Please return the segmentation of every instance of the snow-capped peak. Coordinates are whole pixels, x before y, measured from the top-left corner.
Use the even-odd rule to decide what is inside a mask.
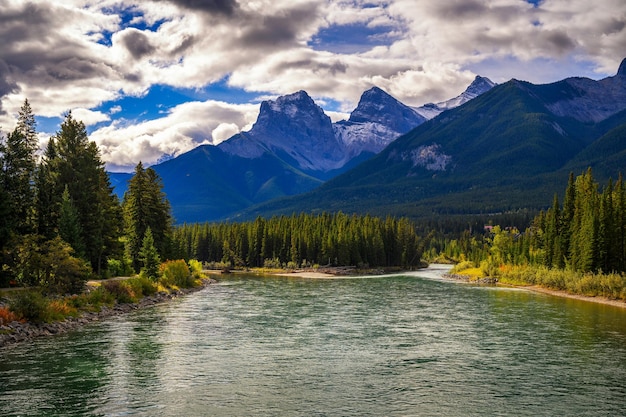
[[[472,83],[467,87],[465,91],[458,96],[448,100],[437,103],[428,103],[420,107],[413,109],[419,114],[428,119],[432,119],[442,112],[459,106],[488,91],[496,85],[496,84],[486,77],[476,76]]]

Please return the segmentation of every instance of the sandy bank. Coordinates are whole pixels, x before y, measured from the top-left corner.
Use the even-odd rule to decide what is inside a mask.
[[[338,276],[328,273],[309,271],[295,271],[293,272],[284,272],[272,274],[271,275],[290,277],[308,278],[313,279],[326,279],[335,278]]]
[[[569,293],[569,292],[561,290],[555,290],[546,288],[536,285],[523,285],[501,284],[490,282],[494,279],[488,278],[483,278],[482,281],[475,282],[478,284],[484,284],[505,287],[517,288],[558,297],[568,298],[573,299],[609,305],[622,308],[626,308],[626,301],[616,300],[598,296],[589,296]],[[460,280],[470,282],[470,276],[465,276],[462,274],[444,274],[442,277],[453,280]]]
[[[609,299],[610,298],[595,296],[589,296],[573,294],[564,291],[554,290],[549,289],[538,286],[515,286],[518,288],[526,289],[530,291],[561,297],[603,304],[622,308],[626,308],[626,303],[625,301]]]

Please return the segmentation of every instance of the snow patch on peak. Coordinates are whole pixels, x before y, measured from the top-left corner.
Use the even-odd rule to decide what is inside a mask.
[[[292,118],[296,116],[299,111],[306,111],[311,108],[315,108],[322,112],[322,109],[318,107],[309,95],[305,91],[301,90],[295,93],[279,97],[275,100],[268,100],[266,103],[271,111],[284,114]]]
[[[458,107],[493,88],[496,84],[486,77],[476,76],[472,83],[467,87],[465,91],[458,96],[448,100],[437,103],[429,103],[414,109],[417,113],[430,120],[444,111]]]

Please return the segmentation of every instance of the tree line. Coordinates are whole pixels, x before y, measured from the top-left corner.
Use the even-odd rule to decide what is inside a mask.
[[[503,265],[531,265],[583,273],[626,273],[626,185],[621,175],[616,182],[610,179],[603,188],[594,180],[591,168],[576,177],[570,172],[562,203],[556,194],[549,209],[540,212],[532,221],[531,225],[522,232],[515,227],[504,227],[496,226],[481,235],[465,232],[457,239],[437,242],[440,253],[453,259],[472,261],[477,267],[481,262],[485,270],[492,275],[497,275],[497,268]]]
[[[228,266],[267,267],[300,267],[318,265],[385,267],[390,266],[414,267],[420,265],[422,252],[430,237],[420,238],[416,233],[414,225],[406,218],[381,218],[369,216],[349,215],[339,212],[334,214],[324,213],[318,215],[308,214],[274,217],[266,219],[260,217],[253,221],[242,223],[211,223],[184,225],[175,229],[173,237],[175,247],[181,257],[197,259],[206,262],[220,262]]]
[[[154,239],[154,244],[163,259],[170,258],[172,223],[169,204],[163,192],[160,177],[150,168],[146,169],[139,163],[129,184],[129,189],[121,203],[114,193],[97,145],[89,140],[84,123],[75,119],[69,111],[57,132],[50,138],[42,156],[38,155],[39,145],[35,118],[29,103],[26,99],[19,112],[16,127],[4,137],[0,137],[0,253],[1,257],[0,284],[37,285],[69,292],[91,275],[105,276],[137,272],[141,266],[141,246],[149,229]]]

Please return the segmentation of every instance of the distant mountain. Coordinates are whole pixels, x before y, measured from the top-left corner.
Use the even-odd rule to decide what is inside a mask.
[[[259,157],[267,152],[273,153],[295,167],[310,172],[325,172],[338,169],[345,165],[347,161],[345,150],[342,142],[337,139],[333,130],[332,122],[320,107],[316,105],[306,92],[300,91],[293,94],[281,97],[274,101],[266,101],[262,102],[257,120],[250,131],[239,134],[218,145],[220,149],[229,154],[251,159]]]
[[[399,136],[424,123],[427,119],[409,107],[403,104],[376,86],[369,90],[363,93],[357,107],[351,114],[347,121],[340,121],[334,124],[335,135],[342,143],[346,151],[347,157],[351,159],[363,153],[376,154]]]
[[[562,192],[570,170],[581,171],[591,165],[598,180],[614,176],[626,165],[626,59],[616,75],[599,81],[580,78],[572,78],[550,84],[540,85],[514,80],[494,87],[487,92],[456,108],[443,113],[394,141],[379,154],[355,168],[327,182],[312,192],[297,197],[264,204],[245,211],[240,217],[319,210],[404,215],[423,217],[439,214],[461,214],[494,213],[522,208],[537,209],[550,203],[554,192]]]
[[[274,198],[304,193],[320,185],[325,181],[351,169],[378,153],[399,136],[424,123],[427,119],[375,86],[363,94],[358,105],[347,120],[334,123],[304,90],[263,102],[256,122],[250,130],[236,135],[216,146],[204,145],[179,156],[153,166],[163,179],[164,189],[172,206],[174,216],[178,222],[191,222],[222,219],[248,207]],[[122,198],[129,175],[111,173],[111,180],[117,194]]]
[[[429,120],[437,116],[444,111],[455,108],[467,102],[488,91],[496,85],[496,84],[486,77],[476,76],[474,80],[465,91],[458,96],[448,100],[437,103],[429,103],[422,106],[414,108],[415,112]]]

